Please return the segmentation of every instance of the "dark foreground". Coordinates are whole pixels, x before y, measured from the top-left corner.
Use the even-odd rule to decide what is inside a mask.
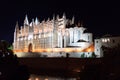
[[[85,77],[89,78],[89,80],[93,79],[94,80],[101,80],[105,79],[106,75],[108,79],[112,77],[113,78],[114,76],[118,79],[119,78],[119,74],[118,74],[120,71],[119,69],[120,65],[118,62],[118,66],[115,62],[114,65],[108,62],[106,65],[104,60],[103,62],[103,58],[95,59],[89,58],[85,59],[84,57],[84,59],[76,58],[20,58],[18,59],[20,63],[20,64],[25,65],[27,66],[31,74],[45,75],[50,76],[68,77],[70,77],[68,78],[73,77],[75,77],[73,78],[79,79],[83,77]],[[114,71],[119,71],[117,72],[112,72]],[[110,80],[114,80],[115,79],[110,79]],[[87,80],[86,78],[85,80]]]
[[[120,63],[119,65],[120,60],[119,58],[111,59],[107,59],[101,58],[97,59],[93,58],[86,58],[82,59],[78,58],[20,58],[18,59],[20,63],[20,64],[25,65],[27,66],[30,73],[31,74],[45,75],[50,76],[66,77],[70,78],[70,77],[83,80],[119,80],[120,76],[120,68],[119,70],[120,65]]]
[[[85,66],[93,64],[91,65],[97,65],[101,64],[101,63],[100,59],[94,59],[96,60],[92,59],[87,59],[71,58],[19,58],[19,60],[20,64],[25,65],[27,65],[29,69],[29,70],[31,73],[40,74],[47,74],[53,76],[51,75],[55,76],[70,77],[75,77],[79,75],[79,74]]]

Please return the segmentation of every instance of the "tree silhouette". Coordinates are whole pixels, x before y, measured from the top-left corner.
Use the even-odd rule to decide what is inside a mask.
[[[6,41],[2,40],[0,42],[0,80],[28,80],[29,76],[29,73],[27,67],[19,64],[19,62],[17,57],[13,52],[11,47],[10,49],[11,45]]]
[[[84,52],[81,56],[81,58],[85,58],[85,55]]]

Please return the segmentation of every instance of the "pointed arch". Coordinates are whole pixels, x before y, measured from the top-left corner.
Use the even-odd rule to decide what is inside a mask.
[[[28,46],[28,52],[32,52],[32,48],[33,46],[31,42]]]

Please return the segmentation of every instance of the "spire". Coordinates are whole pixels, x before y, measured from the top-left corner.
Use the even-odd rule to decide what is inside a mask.
[[[66,18],[65,11],[63,14],[63,18]]]
[[[24,23],[25,25],[29,25],[29,23],[27,15],[25,17]]]
[[[31,21],[30,25],[32,28],[34,25],[34,19],[32,19],[32,23]]]
[[[57,15],[57,19],[59,19],[59,15]]]
[[[53,14],[53,20],[55,20],[55,14]]]
[[[55,14],[53,14],[53,30],[54,28],[53,32],[55,29]]]
[[[15,31],[16,31],[20,30],[19,29],[18,21],[16,22]]]
[[[14,35],[14,42],[16,42],[19,31],[18,20],[16,23]]]
[[[47,21],[50,21],[50,19],[49,17]]]
[[[37,17],[36,16],[35,22],[36,26],[39,22],[39,21]]]
[[[17,20],[15,28],[16,27],[18,27],[18,22]]]
[[[32,19],[32,28],[34,25],[34,19]]]
[[[43,24],[45,21],[45,19],[43,19],[42,22]]]
[[[73,15],[71,24],[74,24],[75,17]]]

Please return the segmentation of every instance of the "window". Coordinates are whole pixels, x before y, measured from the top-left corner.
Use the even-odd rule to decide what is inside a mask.
[[[110,42],[110,41],[109,37],[108,39],[102,39],[102,42],[106,42],[104,43],[109,42]]]
[[[110,41],[109,37],[108,39],[107,39],[109,43]]]
[[[107,39],[104,39],[104,42],[107,42]]]
[[[102,42],[105,42],[104,38],[103,40],[102,38]]]
[[[98,52],[98,49],[97,50]]]
[[[98,41],[95,42],[98,43]]]

